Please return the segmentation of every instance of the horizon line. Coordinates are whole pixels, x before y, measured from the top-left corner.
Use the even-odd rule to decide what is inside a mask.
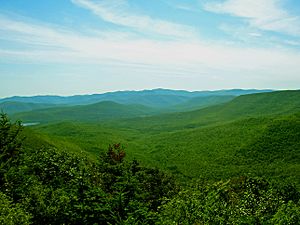
[[[68,95],[58,94],[46,94],[20,95],[15,95],[0,97],[0,100],[11,98],[19,97],[23,98],[38,97],[63,97],[68,98],[66,97],[86,96],[99,95],[111,93],[122,92],[134,92],[153,91],[159,90],[172,91],[181,91],[193,93],[194,92],[211,92],[224,91],[241,90],[250,91],[248,90],[268,91],[274,91],[295,90],[300,90],[300,88],[298,89],[281,89],[265,88],[259,89],[261,88],[231,88],[225,89],[227,88],[221,89],[215,89],[195,90],[179,89],[165,88],[157,87],[159,88],[145,89],[126,89],[120,90],[106,91],[97,93],[95,92],[91,93],[73,94]]]

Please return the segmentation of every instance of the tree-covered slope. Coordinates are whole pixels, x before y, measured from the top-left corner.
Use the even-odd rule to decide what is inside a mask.
[[[202,128],[189,129],[175,132],[167,132],[152,136],[147,144],[152,147],[147,152],[145,157],[153,159],[153,163],[163,168],[173,170],[173,172],[181,174],[188,177],[203,177],[212,179],[229,178],[233,176],[252,174],[253,175],[271,177],[275,179],[291,179],[300,184],[300,149],[299,142],[300,138],[299,125],[300,119],[299,115],[294,115],[286,118],[276,117],[278,118],[259,118],[245,119],[238,121],[221,125]],[[145,137],[144,141],[148,140]]]
[[[162,116],[147,117],[92,124],[78,123],[63,123],[38,126],[34,129],[43,134],[70,142],[82,149],[93,154],[98,150],[103,149],[111,142],[122,142],[129,150],[130,158],[137,158],[147,165],[156,166],[174,173],[183,178],[195,178],[200,176],[213,180],[248,174],[277,178],[293,179],[300,185],[300,173],[299,142],[300,138],[299,127],[299,91],[284,91],[278,92],[241,96],[225,104],[191,112],[170,114]]]
[[[283,114],[298,111],[300,111],[300,90],[290,90],[288,91],[278,91],[267,93],[262,93],[247,95],[243,95],[236,98],[230,102],[224,105],[223,106],[218,113],[229,118],[233,117],[250,116],[273,115]]]
[[[24,139],[20,136],[22,128],[19,124],[12,124],[1,114],[0,124],[0,223],[11,225],[45,224],[88,224],[156,224],[159,206],[163,204],[163,198],[170,198],[178,192],[178,186],[172,177],[156,169],[141,167],[137,161],[125,162],[124,151],[121,145],[117,144],[111,145],[106,153],[99,154],[97,160],[92,160],[82,155],[75,155],[67,151],[47,145],[47,141],[42,140],[37,136],[32,136],[26,131],[23,135],[32,140],[24,145]],[[123,154],[122,158],[116,156]]]
[[[122,118],[128,118],[144,116],[154,114],[155,110],[151,108],[141,105],[124,105],[113,102],[101,102],[96,104],[75,106],[59,107],[45,109],[35,110],[34,111],[15,114],[13,117],[17,119],[20,119],[24,122],[36,122],[43,123],[47,122],[70,121],[86,121],[84,122],[101,121]]]
[[[178,104],[169,107],[169,111],[176,111],[178,112],[191,111],[207,107],[209,106],[216,105],[227,102],[231,101],[236,96],[226,95],[222,96],[215,95],[217,96],[206,96],[194,97],[180,104]]]
[[[121,142],[128,150],[128,156],[131,160],[135,158],[141,161],[144,165],[155,166],[173,173],[185,180],[191,178],[197,178],[202,177],[209,180],[227,179],[236,176],[252,174],[251,175],[267,177],[276,180],[288,180],[293,181],[300,185],[300,151],[299,142],[300,138],[299,127],[300,118],[298,113],[288,116],[279,116],[248,118],[222,124],[193,128],[187,128],[170,131],[164,129],[155,132],[144,130],[142,131],[125,128],[117,129],[99,124],[69,123],[62,123],[50,125],[38,126],[34,130],[45,135],[50,139],[68,142],[82,150],[90,153],[96,157],[97,152],[102,151],[112,142]]]
[[[98,155],[97,160],[93,160],[49,145],[46,141],[35,135],[27,129],[23,134],[21,124],[12,124],[5,115],[1,115],[0,126],[0,223],[12,225],[46,224],[84,224],[88,225],[101,224],[105,225],[114,224],[118,225],[145,224],[155,225],[172,224],[284,224],[297,225],[300,218],[300,208],[299,204],[300,192],[291,184],[285,182],[277,184],[261,178],[240,177],[211,183],[207,180],[194,181],[187,186],[182,186],[171,176],[157,169],[143,167],[136,161],[126,161],[126,150],[119,144],[113,144],[109,146],[107,151]],[[29,140],[25,144],[21,134]]]
[[[261,161],[266,162],[272,163],[278,161],[283,162],[295,163],[295,165],[300,163],[300,113],[297,114],[275,118],[264,128],[263,133],[259,137],[252,140],[239,151],[237,156],[243,157],[249,163],[260,163]]]
[[[172,130],[188,128],[193,128],[207,126],[229,122],[239,119],[262,116],[281,115],[300,111],[300,90],[295,91],[279,91],[267,93],[262,93],[238,96],[231,101],[226,103],[213,106],[198,110],[187,112],[174,113],[142,118],[134,118],[129,120],[119,121],[115,123],[115,126],[124,127],[142,130],[153,130],[153,132],[157,132],[163,129],[168,130]]]

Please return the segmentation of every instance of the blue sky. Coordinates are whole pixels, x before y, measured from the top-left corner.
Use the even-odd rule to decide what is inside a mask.
[[[104,92],[118,90],[134,90],[149,89],[161,87],[165,88],[195,90],[205,90],[239,88],[299,89],[300,79],[300,0],[185,0],[42,0],[0,0],[0,96],[50,94],[67,95]]]

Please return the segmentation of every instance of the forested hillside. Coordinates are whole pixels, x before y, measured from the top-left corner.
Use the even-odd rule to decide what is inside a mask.
[[[13,124],[2,114],[0,122],[0,169],[0,207],[0,223],[5,224],[127,224],[260,224],[297,224],[300,218],[300,193],[293,185],[283,183],[279,185],[264,179],[243,177],[220,182],[212,183],[203,180],[195,181],[187,187],[183,187],[171,176],[158,170],[140,166],[136,160],[126,161],[126,150],[119,144],[110,145],[106,152],[100,153],[97,160],[92,160],[84,156],[84,154],[78,155],[58,149],[29,132],[23,131],[20,124]],[[30,139],[24,141],[24,136]]]
[[[270,177],[277,180],[284,179],[292,181],[300,185],[299,144],[300,137],[299,128],[299,121],[300,91],[283,91],[277,92],[240,96],[227,103],[189,112],[168,114],[138,118],[118,120],[107,122],[89,124],[84,122],[86,118],[82,119],[81,122],[64,122],[38,126],[34,129],[56,143],[65,143],[77,151],[87,151],[91,157],[97,157],[98,151],[104,150],[111,143],[121,143],[127,147],[129,159],[138,159],[145,165],[158,167],[174,174],[182,180],[201,177],[211,180],[215,180],[250,174],[255,176]]]
[[[124,105],[113,102],[104,101],[106,102],[102,102],[89,105],[77,106],[73,106],[59,107],[35,110],[33,111],[14,114],[12,118],[21,118],[25,122],[35,122],[44,123],[64,121],[76,121],[93,122],[124,118],[128,118],[141,117],[157,113],[157,110],[141,105]]]
[[[138,129],[154,129],[152,130],[161,129],[181,129],[185,127],[190,127],[190,128],[207,126],[231,122],[239,119],[255,117],[271,116],[282,115],[300,111],[300,90],[295,91],[279,91],[268,93],[264,93],[247,95],[243,95],[235,98],[227,103],[214,105],[210,107],[206,107],[202,109],[187,112],[183,112],[160,115],[148,118],[134,118],[130,120],[118,121],[115,126],[124,127],[128,127]]]
[[[88,105],[56,107],[47,109],[39,109],[13,115],[14,121],[19,117],[24,118],[26,122],[41,122],[37,126],[24,127],[18,122],[12,123],[3,113],[0,125],[0,207],[0,224],[171,224],[299,224],[300,211],[300,91],[276,91],[278,92],[251,94],[234,97],[229,95],[221,98],[210,97],[205,99],[214,105],[192,111],[171,113],[140,105],[125,105],[113,102],[102,102]],[[201,97],[196,97],[187,104],[181,104],[182,109],[193,106]]]

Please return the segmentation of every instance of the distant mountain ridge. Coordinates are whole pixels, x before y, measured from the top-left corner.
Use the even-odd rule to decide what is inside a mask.
[[[113,101],[117,103],[124,104],[141,104],[150,107],[167,107],[169,106],[183,103],[195,97],[216,96],[238,96],[248,94],[267,92],[271,92],[272,90],[264,89],[266,90],[246,89],[248,90],[242,89],[221,90],[211,91],[190,91],[182,90],[160,89],[151,89],[153,90],[131,91],[123,91],[109,92],[101,94],[82,95],[66,96],[59,96],[51,95],[23,97],[21,96],[17,96],[0,99],[0,103],[7,102],[37,103],[38,104],[73,105],[84,105],[91,104],[103,101]]]
[[[2,111],[8,114],[12,114],[20,112],[25,112],[34,110],[39,109],[43,109],[50,108],[58,106],[54,104],[35,103],[20,102],[10,101],[6,101],[1,103],[0,104],[0,111]]]

